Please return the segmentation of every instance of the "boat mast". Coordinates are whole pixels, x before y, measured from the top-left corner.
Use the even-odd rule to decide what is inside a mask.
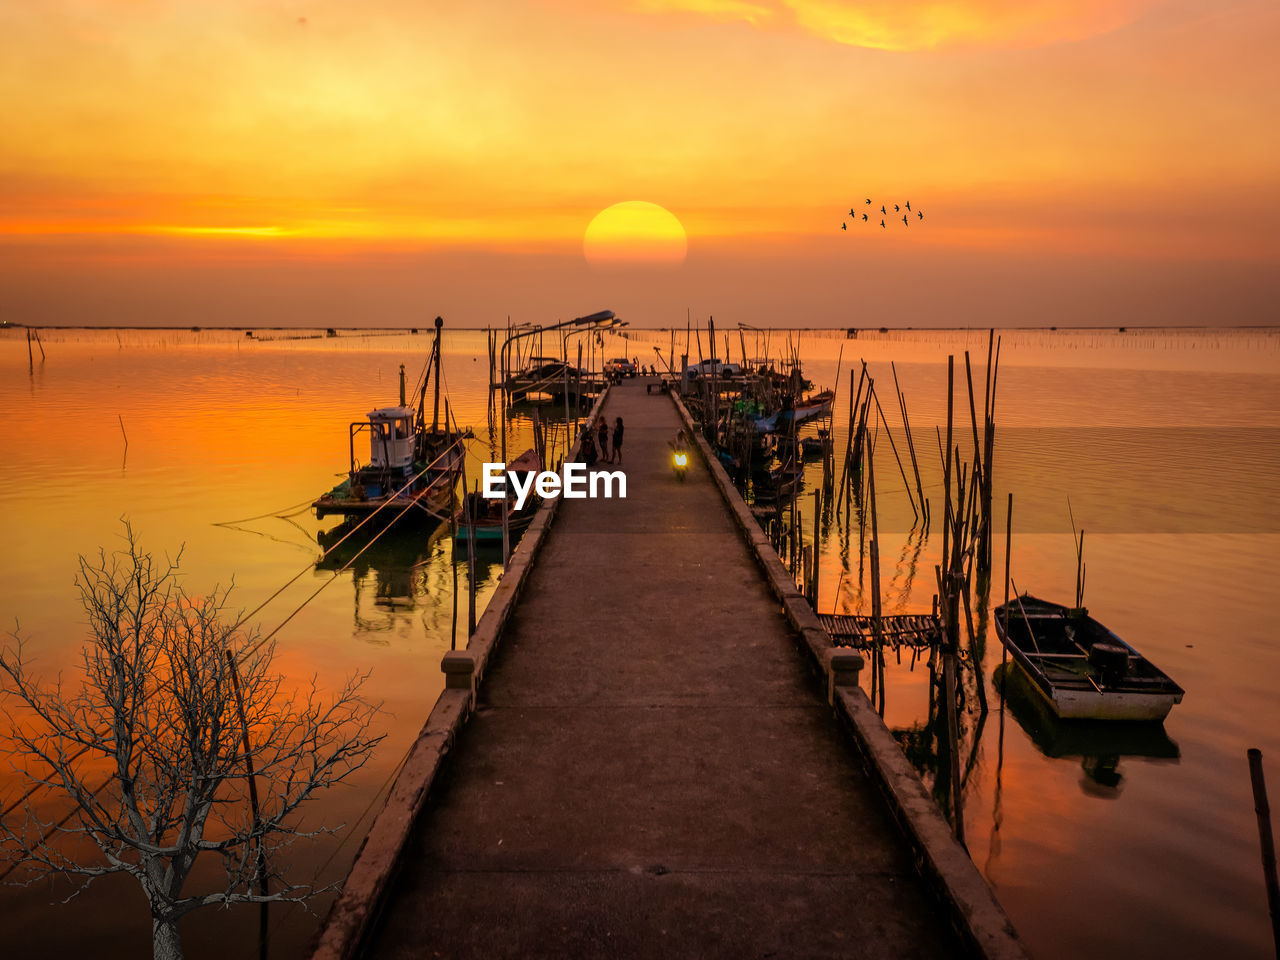
[[[432,433],[437,432],[440,400],[440,362],[442,327],[444,322],[441,316],[437,316],[434,321],[436,332],[434,351],[435,363],[435,380]]]

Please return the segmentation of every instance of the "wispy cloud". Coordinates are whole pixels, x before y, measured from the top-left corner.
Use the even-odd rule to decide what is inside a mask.
[[[644,0],[635,0],[636,8],[650,12],[680,12],[725,21],[740,21],[772,29],[798,29],[841,44],[896,51],[927,50],[948,47],[1030,47],[1077,40],[1115,30],[1157,4],[1159,0],[934,0],[925,3],[908,0]]]

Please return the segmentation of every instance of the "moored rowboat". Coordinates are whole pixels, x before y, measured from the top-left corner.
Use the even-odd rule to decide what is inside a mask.
[[[1036,689],[1061,719],[1125,720],[1162,720],[1183,696],[1184,690],[1159,668],[1081,608],[1074,609],[1025,594],[995,609],[997,635]]]

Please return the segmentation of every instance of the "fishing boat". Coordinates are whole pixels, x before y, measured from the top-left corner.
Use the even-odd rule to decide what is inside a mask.
[[[1148,659],[1081,608],[1071,608],[1025,594],[995,609],[995,622],[999,638],[1035,688],[1059,718],[1102,720],[1162,720],[1183,697],[1184,690]]]
[[[599,392],[598,378],[593,378],[588,371],[551,357],[534,356],[530,358],[524,368],[508,377],[504,385],[510,398],[517,401],[532,395],[538,395],[562,399],[567,391],[571,397],[593,395]]]
[[[312,503],[318,519],[334,514],[350,518],[376,515],[388,522],[403,518],[437,520],[448,516],[452,493],[463,458],[462,434],[440,421],[439,373],[441,320],[437,320],[436,342],[422,378],[422,386],[416,406],[407,405],[403,365],[400,371],[400,404],[371,410],[364,420],[348,424],[349,456],[347,478]],[[434,412],[429,425],[425,417],[425,399],[433,365],[436,386]],[[367,434],[369,461],[359,461],[356,452]]]
[[[831,413],[834,394],[830,391],[825,391],[802,400],[791,408],[784,408],[767,417],[760,417],[753,420],[758,433],[768,433],[777,431],[793,424],[797,426],[814,419],[827,416]]]
[[[517,509],[514,495],[508,483],[509,493],[507,499],[493,500],[485,498],[477,491],[468,492],[455,514],[455,539],[462,543],[468,542],[473,535],[477,546],[501,545],[503,538],[503,511],[507,512],[507,535],[510,546],[515,543],[531,523],[540,502],[531,490],[523,506]],[[542,470],[541,460],[531,448],[507,465],[506,471],[535,476]]]

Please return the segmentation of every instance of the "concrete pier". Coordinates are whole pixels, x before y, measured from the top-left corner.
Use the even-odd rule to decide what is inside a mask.
[[[475,711],[462,729],[411,831],[377,921],[364,939],[366,955],[380,957],[946,957],[965,952],[874,782],[850,743],[708,472],[695,456],[683,484],[670,470],[667,443],[681,426],[671,400],[633,381],[611,392],[604,413],[627,423],[623,468],[628,476],[628,499],[563,501],[476,696]]]

